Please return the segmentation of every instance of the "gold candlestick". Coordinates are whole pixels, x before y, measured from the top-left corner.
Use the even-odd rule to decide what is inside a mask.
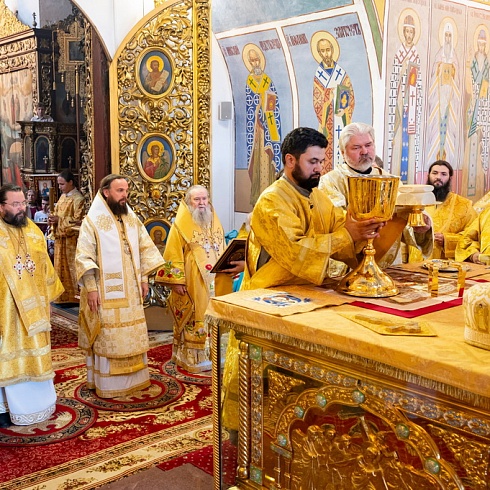
[[[52,213],[54,212],[55,200],[55,189],[52,187],[50,187],[49,190],[49,212]]]

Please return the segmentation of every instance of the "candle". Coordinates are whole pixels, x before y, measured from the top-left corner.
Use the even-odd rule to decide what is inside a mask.
[[[49,212],[52,213],[54,212],[55,198],[55,189],[52,187],[50,187],[49,190]]]

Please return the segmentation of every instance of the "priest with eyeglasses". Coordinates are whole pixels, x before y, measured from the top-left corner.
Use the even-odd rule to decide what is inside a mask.
[[[1,262],[0,291],[1,302],[0,307],[0,428],[5,428],[11,425],[29,425],[42,422],[52,417],[56,407],[56,394],[53,381],[54,375],[51,358],[50,329],[50,303],[62,294],[64,290],[48,255],[44,235],[34,222],[27,218],[26,211],[27,203],[21,188],[13,184],[6,184],[0,188],[0,258]]]

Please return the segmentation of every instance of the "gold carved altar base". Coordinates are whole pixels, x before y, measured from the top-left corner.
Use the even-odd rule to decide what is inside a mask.
[[[220,302],[219,298],[212,300],[208,312],[208,323],[213,327],[215,419],[215,489],[242,488],[279,490],[330,489],[485,489],[490,479],[490,398],[481,376],[490,378],[488,370],[478,368],[480,362],[490,362],[490,353],[464,344],[461,306],[423,316],[437,330],[437,337],[429,338],[386,337],[370,332],[335,313],[360,311],[347,305],[283,317],[279,317]],[[219,344],[222,334],[234,330],[239,341],[238,356],[239,415],[236,428],[222,426],[220,416],[221,381]],[[437,357],[437,345],[442,351],[453,345],[447,359],[439,359],[439,368],[431,372],[431,357]],[[453,363],[444,379],[444,363]],[[442,314],[451,318],[445,322],[436,320]],[[409,361],[412,350],[412,361],[418,368],[413,371]],[[383,348],[373,348],[371,358],[369,342]],[[470,352],[477,357],[468,359]]]

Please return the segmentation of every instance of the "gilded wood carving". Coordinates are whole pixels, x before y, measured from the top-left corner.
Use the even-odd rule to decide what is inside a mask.
[[[209,186],[210,69],[209,44],[209,2],[196,0],[165,1],[138,24],[128,36],[117,53],[111,68],[112,169],[126,176],[130,183],[130,203],[134,210],[145,222],[157,218],[173,219],[179,203],[188,187],[197,183]]]
[[[10,35],[16,34],[30,29],[30,27],[22,23],[5,4],[5,0],[0,0],[0,38],[6,37]]]
[[[372,372],[365,367],[358,369],[352,363],[309,355],[306,351],[238,332],[243,326],[235,325],[240,340],[239,369],[239,427],[236,461],[236,488],[286,490],[322,489],[405,488],[414,490],[440,488],[457,490],[486,488],[490,472],[490,417],[488,411],[433,389],[429,390]],[[215,457],[229,458],[230,440],[234,430],[221,425],[223,452],[215,446]],[[227,332],[231,324],[208,317],[213,329],[213,347],[219,341],[219,330]],[[231,464],[228,460],[223,466],[215,465],[215,471],[222,471]],[[217,368],[213,374],[215,386],[219,386]],[[220,390],[216,391],[215,403],[219,404]],[[215,488],[220,488],[220,480],[215,479]]]

